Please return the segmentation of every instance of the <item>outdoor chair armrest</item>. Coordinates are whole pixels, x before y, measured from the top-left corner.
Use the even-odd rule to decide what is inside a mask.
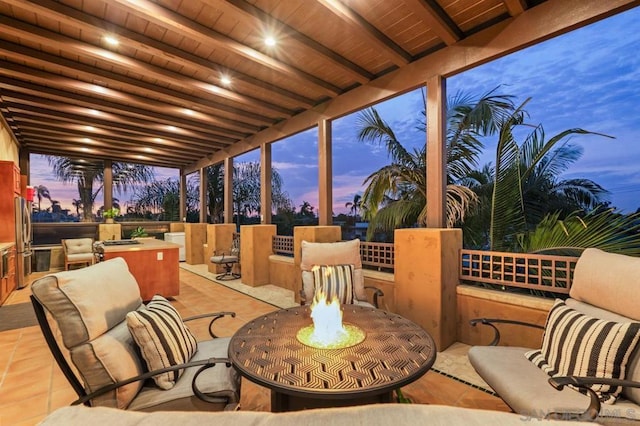
[[[611,385],[616,386],[640,388],[640,382],[618,379],[577,376],[561,376],[557,377],[551,377],[548,381],[552,387],[560,391],[564,389],[564,387],[569,385],[586,391],[590,398],[590,403],[586,410],[582,413],[551,412],[544,418],[551,419],[591,421],[596,420],[601,408],[601,402],[596,392],[591,389],[591,385],[598,384]]]
[[[171,366],[144,373],[103,387],[80,398],[72,402],[71,405],[78,405],[83,404],[88,405],[89,401],[99,396],[123,386],[137,381],[149,379],[156,375],[168,372],[196,366],[201,366],[192,379],[192,389],[198,398],[206,402],[215,402],[211,397],[202,393],[198,388],[196,384],[196,380],[201,373],[207,369],[212,367],[219,363],[224,363],[229,369],[232,365],[231,360],[227,358],[211,358],[203,360],[193,361],[181,364]],[[215,396],[227,398],[229,404],[236,404],[238,401],[238,396],[236,392],[232,390],[217,392]]]
[[[541,329],[544,330],[544,326],[539,325],[520,321],[504,319],[492,318],[477,318],[469,320],[470,326],[475,326],[479,323],[486,325],[494,329],[494,338],[489,344],[489,346],[497,346],[500,340],[500,333],[497,327],[492,323],[502,323],[518,325]]]
[[[209,324],[209,333],[212,338],[220,337],[213,332],[213,326],[215,321],[225,316],[230,316],[235,319],[236,313],[234,312],[224,312],[218,312],[201,314],[189,317],[183,319],[183,322],[191,321],[197,319],[213,317]]]
[[[372,286],[366,286],[363,288],[373,290],[373,305],[377,308],[379,308],[379,297],[383,297],[384,296],[384,292],[376,287]]]

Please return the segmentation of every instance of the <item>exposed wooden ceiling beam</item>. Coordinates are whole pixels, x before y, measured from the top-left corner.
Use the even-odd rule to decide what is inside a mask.
[[[238,18],[255,26],[256,21],[263,23],[268,22],[276,26],[279,34],[294,40],[323,56],[342,71],[348,74],[358,82],[363,84],[376,77],[365,69],[350,61],[344,57],[294,29],[286,24],[275,19],[257,7],[243,0],[228,0],[225,2],[220,2],[219,7],[233,10]]]
[[[342,89],[290,65],[284,63],[248,46],[242,44],[222,34],[184,17],[179,14],[147,0],[112,0],[112,3],[117,3],[134,15],[154,23],[171,28],[178,33],[208,45],[213,44],[220,48],[274,70],[285,74],[306,84],[311,84],[320,89],[324,93],[332,96],[341,93]]]
[[[526,0],[504,0],[504,3],[510,15],[515,17],[523,13],[527,9]]]
[[[71,144],[91,149],[99,149],[119,151],[125,153],[140,155],[149,155],[165,157],[169,161],[182,163],[189,160],[194,154],[187,151],[181,151],[177,149],[169,147],[161,148],[150,148],[144,147],[123,141],[118,142],[106,141],[100,138],[94,138],[89,142],[80,142],[76,139],[72,138],[65,138],[54,134],[48,135],[43,132],[39,133],[33,132],[25,132],[24,138],[32,143],[47,143],[51,145],[56,144]],[[208,155],[205,153],[199,153],[199,155]]]
[[[153,166],[172,168],[178,168],[183,167],[187,164],[175,160],[145,155],[140,155],[128,153],[115,152],[111,153],[110,150],[94,150],[93,152],[81,149],[84,147],[52,142],[32,144],[28,143],[24,144],[30,153],[46,155],[61,156],[66,156],[74,158],[92,159],[101,160],[108,159],[119,162],[143,164]]]
[[[126,115],[133,115],[141,118],[150,117],[157,117],[157,121],[167,123],[173,121],[191,122],[184,113],[185,119],[179,119],[175,117],[176,111],[170,111],[163,104],[153,105],[153,100],[122,94],[105,88],[103,94],[112,101],[95,97],[96,93],[92,91],[91,85],[74,81],[70,82],[62,77],[47,79],[46,73],[39,73],[35,71],[29,75],[33,83],[25,82],[1,76],[8,67],[0,67],[0,86],[9,89],[38,96],[47,95],[50,99],[54,98],[65,103],[84,106],[89,109],[105,110],[117,114],[121,112]],[[212,126],[211,133],[224,134],[224,130],[217,129]],[[225,136],[233,137],[228,131]],[[71,87],[78,92],[70,92]],[[89,95],[82,95],[83,92]],[[59,89],[50,87],[59,87]]]
[[[224,144],[231,144],[238,140],[240,136],[230,137],[221,135],[225,132],[218,132],[209,126],[199,126],[184,120],[174,120],[169,117],[162,119],[158,116],[148,115],[143,117],[138,114],[128,115],[129,111],[99,110],[66,102],[53,96],[53,100],[45,96],[31,94],[5,89],[2,93],[3,104],[10,106],[14,109],[24,109],[29,108],[53,110],[75,115],[79,117],[84,117],[86,122],[92,121],[97,117],[103,117],[111,122],[114,127],[124,123],[144,123],[148,132],[163,137],[176,137],[173,133],[156,130],[157,125],[169,125],[194,131],[206,135],[209,140]]]
[[[24,0],[3,0],[4,2],[31,12],[75,26],[83,30],[106,34],[116,34],[121,45],[129,46],[171,60],[177,60],[181,65],[190,67],[195,70],[206,74],[213,75],[216,81],[220,80],[220,70],[227,68],[222,65],[203,58],[141,34],[124,27],[109,23],[71,7],[52,0],[38,0],[37,2]],[[318,102],[282,88],[265,82],[237,71],[233,71],[233,87],[247,91],[268,93],[270,98],[275,98],[289,102],[295,102],[301,107],[311,107]]]
[[[292,116],[294,112],[278,106],[269,102],[239,94],[210,83],[190,78],[178,73],[119,54],[115,52],[82,42],[75,39],[22,22],[16,21],[0,15],[0,29],[9,34],[58,49],[72,52],[81,57],[90,57],[98,61],[110,63],[115,66],[113,73],[119,68],[157,79],[166,84],[172,84],[178,87],[187,87],[195,91],[203,91],[211,96],[218,96],[243,105],[251,109],[274,112],[286,118]]]
[[[50,69],[55,65],[55,71],[67,75],[74,74],[88,82],[100,82],[102,86],[117,87],[129,94],[135,95],[144,89],[144,93],[151,97],[150,101],[156,102],[160,100],[184,109],[197,110],[201,113],[199,119],[210,124],[228,126],[235,123],[239,127],[246,127],[247,122],[239,122],[230,118],[238,114],[246,115],[246,119],[258,125],[264,125],[272,123],[273,119],[225,105],[208,99],[187,94],[168,88],[154,85],[150,83],[119,74],[114,74],[104,70],[32,49],[5,41],[0,47],[0,53],[15,61],[15,64],[0,61],[4,68],[27,74],[31,73],[27,67],[18,64],[22,62],[32,65],[34,69]]]
[[[200,141],[194,138],[184,138],[165,132],[149,129],[148,123],[140,122],[141,121],[126,124],[110,119],[100,119],[92,117],[91,124],[108,127],[111,131],[120,132],[122,140],[135,140],[139,145],[142,141],[150,146],[162,147],[168,145],[172,145],[178,148],[185,148],[190,149],[190,147],[205,150],[213,147],[222,148],[229,146],[230,142],[222,142],[218,141],[214,138],[206,142]],[[26,120],[29,116],[37,117],[41,120],[46,119],[50,123],[54,123],[53,119],[59,121],[59,126],[63,127],[69,123],[78,124],[87,124],[87,119],[85,115],[67,113],[57,110],[49,109],[22,104],[15,104],[12,102],[7,102],[8,107],[16,121],[21,120]]]
[[[455,43],[464,37],[463,33],[441,8],[435,0],[405,0],[405,3],[418,18],[427,23],[433,33],[437,35],[447,46]]]
[[[126,140],[137,141],[140,148],[147,145],[154,146],[158,144],[148,143],[148,138],[138,137],[128,137],[124,133],[120,133],[112,128],[107,128],[96,126],[88,126],[84,124],[74,124],[67,122],[63,122],[50,119],[36,117],[19,114],[14,114],[14,119],[16,123],[20,123],[25,129],[28,128],[32,130],[45,129],[52,131],[57,130],[62,134],[79,138],[90,138],[110,137],[116,140],[119,138]],[[221,149],[220,144],[210,143],[202,139],[185,139],[184,137],[170,138],[178,146],[199,146],[211,150],[217,150]]]
[[[411,55],[405,51],[393,41],[351,9],[338,0],[316,0],[335,15],[354,28],[373,45],[389,58],[396,66],[403,66],[412,61]]]

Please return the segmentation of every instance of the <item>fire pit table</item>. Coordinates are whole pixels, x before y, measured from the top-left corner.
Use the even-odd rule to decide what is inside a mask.
[[[436,358],[436,348],[432,337],[423,329],[411,321],[396,314],[373,308],[354,305],[343,305],[343,322],[360,328],[367,334],[362,342],[348,348],[334,349],[317,349],[301,343],[296,336],[300,329],[311,324],[310,306],[301,306],[277,311],[255,318],[236,332],[230,341],[229,354],[234,366],[244,377],[271,390],[271,411],[278,412],[323,407],[330,407],[392,402],[393,391],[418,379],[429,370]]]

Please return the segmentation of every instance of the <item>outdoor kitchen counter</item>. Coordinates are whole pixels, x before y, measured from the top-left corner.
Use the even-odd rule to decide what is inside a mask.
[[[156,239],[140,238],[129,244],[111,245],[97,244],[96,249],[100,256],[100,260],[107,260],[118,257],[124,258],[128,265],[130,271],[138,282],[142,299],[145,301],[150,300],[156,293],[168,298],[179,295],[179,251],[180,245]],[[128,240],[117,240],[121,242]]]

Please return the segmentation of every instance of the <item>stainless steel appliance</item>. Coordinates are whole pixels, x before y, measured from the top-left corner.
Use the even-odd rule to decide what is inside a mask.
[[[31,262],[32,252],[31,248],[32,240],[31,213],[31,203],[22,197],[15,197],[15,204],[16,234],[16,276],[17,288],[22,288],[26,286],[27,282],[27,277],[31,272]]]

